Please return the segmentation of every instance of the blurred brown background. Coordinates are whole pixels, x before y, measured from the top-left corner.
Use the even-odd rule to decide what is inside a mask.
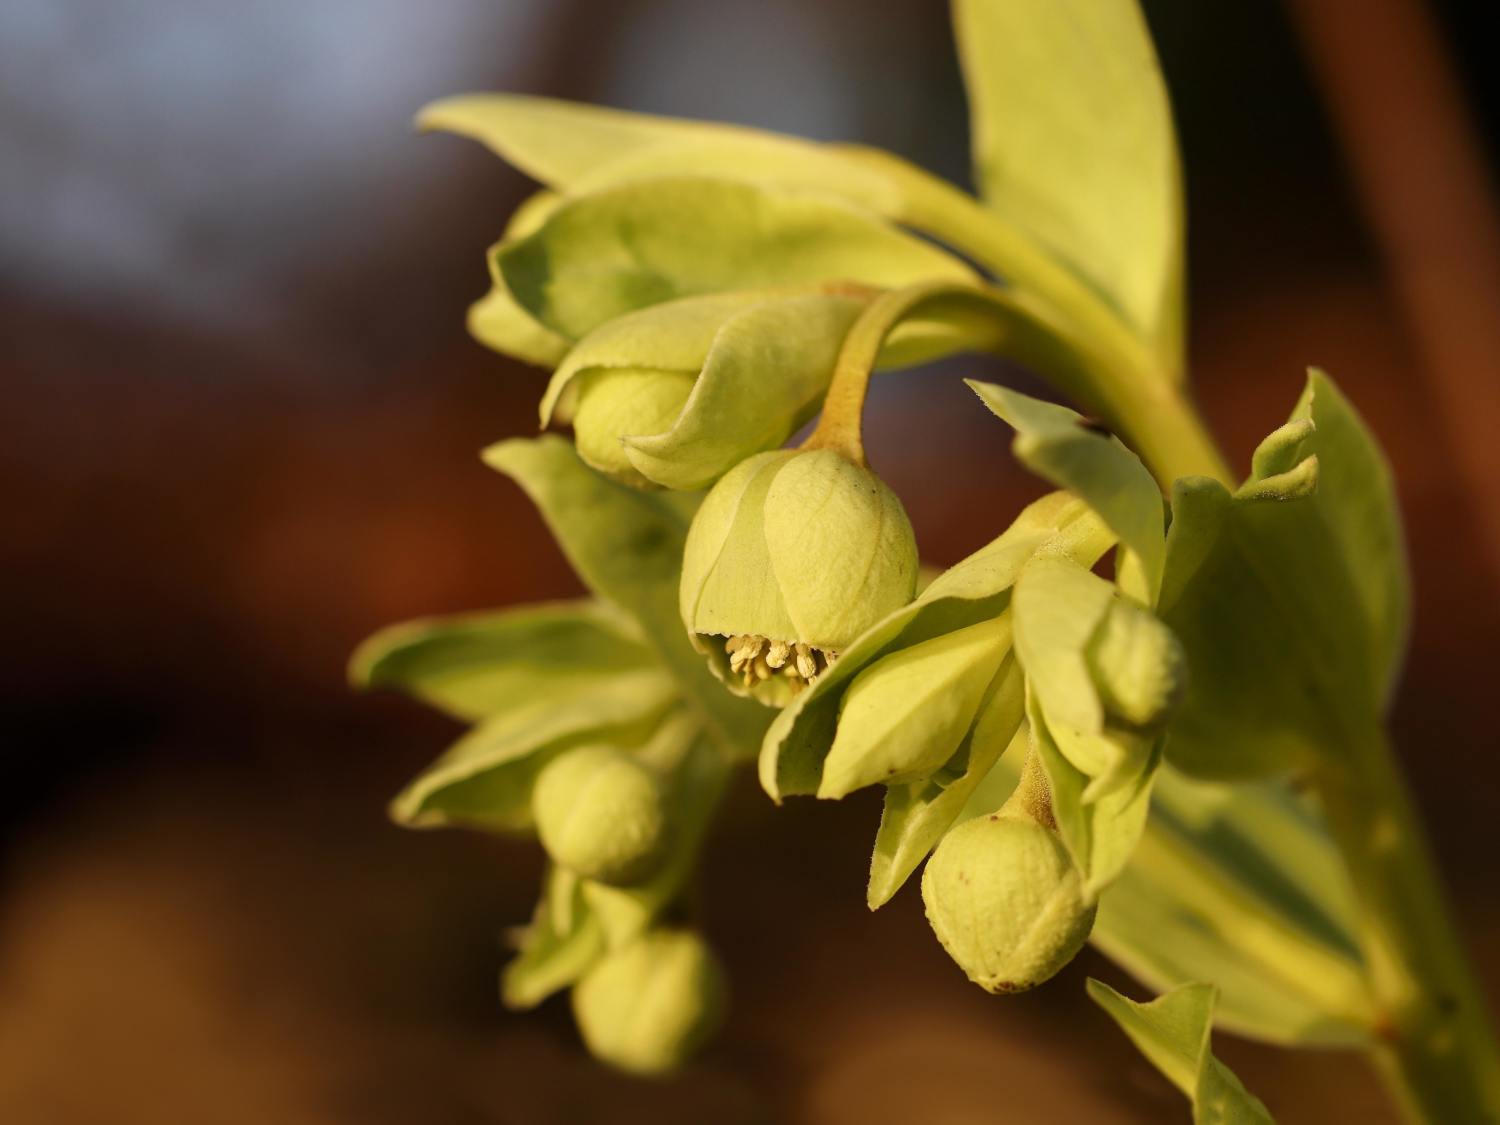
[[[540,864],[537,849],[464,834],[404,834],[384,821],[383,802],[453,734],[448,724],[396,699],[351,697],[341,675],[350,648],[393,619],[571,594],[575,583],[520,493],[476,460],[483,443],[531,429],[543,375],[487,353],[463,335],[463,308],[486,287],[482,254],[527,184],[475,145],[411,132],[412,111],[445,92],[503,87],[886,145],[963,182],[966,122],[944,6],[927,0],[279,0],[18,0],[0,9],[0,362],[4,391],[3,651],[0,669],[6,791],[0,937],[0,1120],[17,1125],[204,1123],[929,1122],[1185,1121],[1185,1106],[1081,996],[1086,973],[1128,982],[1091,953],[1040,993],[998,1001],[967,985],[929,935],[913,887],[875,917],[862,904],[876,799],[774,810],[744,778],[709,854],[705,913],[738,993],[731,1023],[709,1056],[675,1084],[638,1083],[603,1073],[581,1053],[562,1002],[516,1017],[496,1001],[501,929],[527,917]],[[1488,174],[1500,105],[1476,6],[1395,0],[1148,2],[1177,104],[1189,174],[1194,372],[1203,407],[1237,461],[1290,410],[1308,362],[1327,366],[1365,411],[1398,468],[1417,584],[1418,625],[1395,725],[1474,946],[1500,983],[1500,904],[1493,825],[1500,801],[1494,695],[1500,588],[1500,260]],[[911,509],[926,556],[946,564],[989,538],[1038,487],[1010,463],[1004,435],[949,370],[881,384],[874,399],[869,447]],[[1285,1123],[1390,1119],[1357,1059],[1284,1053],[1225,1039],[1221,1051]]]

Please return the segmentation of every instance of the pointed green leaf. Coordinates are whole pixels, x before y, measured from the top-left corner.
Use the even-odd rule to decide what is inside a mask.
[[[954,0],[953,13],[970,107],[973,156],[982,196],[997,213],[1024,230],[1110,299],[1173,370],[1180,368],[1183,232],[1180,167],[1167,95],[1146,24],[1134,0]]]
[[[1196,1125],[1269,1125],[1273,1120],[1263,1104],[1247,1092],[1236,1076],[1213,1056],[1210,1049],[1210,1035],[1217,995],[1213,985],[1200,983],[1186,984],[1147,1004],[1130,1001],[1098,980],[1088,980],[1089,996],[1110,1015],[1143,1054],[1191,1101]]]
[[[531,823],[530,794],[539,770],[565,749],[587,743],[627,746],[638,744],[655,726],[677,697],[677,686],[663,670],[654,668],[617,673],[569,696],[548,695],[502,711],[473,728],[407,786],[392,803],[391,815],[400,823],[417,828],[459,824],[513,831],[525,830]]]
[[[1051,483],[1075,493],[1093,507],[1121,540],[1139,559],[1145,590],[1130,590],[1148,604],[1154,604],[1160,581],[1165,551],[1164,534],[1165,524],[1161,493],[1151,475],[1136,455],[1108,433],[1098,431],[1077,413],[1065,407],[1037,400],[1004,387],[970,380],[969,384],[989,409],[1018,432],[1013,449],[1019,461]]]
[[[887,788],[882,815],[874,847],[866,900],[871,910],[879,908],[897,892],[948,829],[959,819],[972,795],[1019,733],[1023,710],[1023,680],[1013,656],[1008,656],[997,674],[993,690],[959,750],[964,772],[953,778],[941,775]],[[999,802],[986,806],[993,810]]]
[[[544,894],[531,924],[525,929],[519,954],[506,965],[501,974],[501,996],[505,1006],[517,1011],[533,1008],[556,992],[576,982],[605,952],[604,932],[598,920],[586,909],[577,880],[565,878],[555,869],[550,869],[544,885]],[[567,909],[560,910],[556,901],[561,896],[568,898]]]
[[[718,291],[801,283],[851,281],[874,286],[898,286],[922,279],[974,280],[974,273],[953,256],[840,201],[719,180],[663,179],[617,187],[566,202],[532,235],[499,247],[496,264],[517,301],[548,328],[574,340],[623,313],[675,298]]]
[[[576,573],[599,595],[632,616],[689,701],[708,724],[714,738],[724,751],[737,756],[751,756],[770,717],[762,706],[726,693],[688,641],[678,613],[679,573],[687,525],[699,498],[677,493],[643,493],[611,481],[583,465],[569,443],[554,435],[535,439],[512,439],[488,448],[484,455],[487,463],[516,480],[537,505]]]
[[[888,178],[833,148],[796,138],[739,126],[656,116],[542,98],[497,94],[479,94],[445,98],[424,108],[418,119],[419,126],[472,137],[538,181],[577,195],[630,181],[682,175],[721,177],[836,194],[882,214],[894,215],[901,207],[900,192]]]
[[[1368,645],[1364,652],[1372,695],[1383,704],[1387,703],[1402,666],[1410,625],[1410,585],[1401,520],[1390,466],[1364,421],[1325,373],[1314,368],[1292,418],[1309,420],[1316,426],[1306,451],[1318,458],[1317,496],[1305,519],[1315,516],[1324,525],[1359,608]]]
[[[1291,425],[1271,436],[1256,458],[1256,474],[1233,495],[1216,483],[1193,477],[1176,482],[1160,613],[1181,638],[1193,673],[1167,752],[1175,764],[1198,777],[1237,778],[1283,771],[1338,751],[1347,730],[1365,726],[1384,709],[1406,640],[1408,593],[1397,515],[1388,472],[1369,433],[1326,377],[1314,372]]]
[[[965,737],[1010,646],[1010,619],[1003,615],[893,651],[862,669],[849,685],[840,704],[837,730],[823,767],[818,797],[835,800],[869,784],[900,784],[923,779],[953,757]]]
[[[1292,1046],[1365,1047],[1373,1017],[1357,946],[1347,877],[1324,828],[1278,783],[1244,783],[1228,786],[1192,782],[1165,768],[1158,777],[1150,826],[1129,865],[1103,898],[1093,939],[1098,948],[1158,992],[1195,979],[1214,981],[1221,994],[1217,1023],[1242,1034]]]
[[[520,704],[574,694],[583,687],[624,671],[651,668],[655,658],[632,621],[606,605],[589,599],[424,619],[385,628],[364,642],[351,659],[350,680],[360,687],[399,689],[462,720],[478,721]]]

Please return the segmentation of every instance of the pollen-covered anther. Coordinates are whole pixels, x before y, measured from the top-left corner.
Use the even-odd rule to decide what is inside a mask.
[[[778,673],[785,677],[794,691],[799,691],[835,662],[837,653],[800,642],[777,640],[755,635],[737,634],[725,638],[723,647],[729,658],[730,669],[747,688],[768,680]]]

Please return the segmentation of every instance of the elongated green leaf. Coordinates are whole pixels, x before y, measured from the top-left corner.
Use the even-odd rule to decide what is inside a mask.
[[[778,714],[762,744],[759,766],[761,785],[773,799],[818,792],[824,760],[833,742],[840,703],[849,684],[860,670],[898,646],[914,644],[997,616],[1006,608],[1010,589],[1025,562],[1044,547],[1092,563],[1111,545],[1109,534],[1081,501],[1056,493],[1031,504],[1002,535],[935,579],[914,602],[896,611],[862,634],[828,670]]]
[[[397,688],[462,720],[479,721],[509,708],[576,694],[580,689],[623,671],[653,667],[655,657],[630,619],[598,601],[578,600],[488,612],[422,619],[383,629],[362,644],[351,659],[349,677],[356,686]]]
[[[996,212],[1048,247],[1116,305],[1173,370],[1180,367],[1183,234],[1180,170],[1168,99],[1147,28],[1135,0],[954,0],[953,12],[970,107],[973,156],[982,196]]]
[[[1160,490],[1142,462],[1117,439],[1092,427],[1084,418],[1068,408],[1035,399],[1001,386],[969,380],[969,384],[989,409],[1018,432],[1013,450],[1020,461],[1052,484],[1073,491],[1099,513],[1124,545],[1137,555],[1145,589],[1129,591],[1148,604],[1155,604],[1165,553],[1165,521]]]
[[[1147,1004],[1130,1001],[1100,981],[1088,980],[1088,995],[1109,1014],[1143,1054],[1191,1101],[1196,1125],[1269,1125],[1273,1120],[1263,1104],[1245,1090],[1238,1078],[1212,1055],[1209,1043],[1217,992],[1212,985],[1200,983],[1186,984]]]
[[[1023,712],[1023,680],[1013,655],[1007,657],[996,677],[994,688],[960,750],[964,771],[954,778],[938,774],[924,780],[888,787],[872,857],[866,902],[873,911],[891,899],[950,827],[958,820],[980,783],[990,774],[998,759],[1018,736]]]
[[[603,927],[587,908],[576,880],[562,877],[558,869],[551,868],[544,884],[544,893],[531,924],[525,929],[519,954],[507,964],[501,974],[501,994],[503,1003],[511,1009],[523,1010],[535,1007],[551,995],[577,981],[606,950]],[[557,900],[561,895],[567,898],[566,909],[560,909]]]
[[[995,617],[891,652],[865,667],[852,681],[842,699],[835,738],[823,765],[818,797],[836,799],[867,785],[881,783],[899,784],[923,779],[954,756],[965,737],[1010,646],[1010,619],[1003,613]]]
[[[620,183],[678,175],[726,177],[840,195],[879,213],[894,214],[900,207],[900,193],[887,178],[825,145],[746,127],[649,115],[542,98],[497,94],[478,94],[447,98],[427,106],[418,117],[419,126],[472,137],[542,183],[577,194]]]
[[[726,290],[800,283],[851,281],[874,286],[898,286],[919,280],[973,280],[975,275],[956,258],[840,201],[720,180],[678,178],[623,185],[566,202],[532,235],[498,248],[496,264],[517,301],[548,328],[574,340],[623,313],[675,298]]]
[[[1211,980],[1221,991],[1218,1023],[1242,1034],[1291,1046],[1367,1046],[1372,1020],[1363,970],[1338,906],[1349,894],[1341,872],[1325,870],[1338,862],[1327,839],[1290,806],[1282,791],[1251,783],[1207,797],[1170,770],[1163,770],[1149,827],[1129,866],[1103,897],[1092,941],[1105,953],[1154,990],[1162,991],[1192,980]],[[1312,900],[1300,884],[1327,897]]]
[[[732,696],[713,678],[701,656],[692,648],[678,614],[678,584],[684,537],[698,497],[673,493],[644,493],[612,482],[582,464],[570,444],[554,435],[533,439],[512,439],[488,448],[484,455],[487,463],[516,480],[537,505],[575,571],[593,591],[634,617],[692,706],[700,713],[721,749],[736,756],[750,757],[769,719],[766,710],[754,702]]]
[[[476,726],[406,787],[392,803],[391,814],[398,822],[418,828],[458,824],[517,831],[531,826],[530,793],[538,772],[564,749],[586,743],[630,746],[641,742],[677,698],[677,685],[659,667],[615,673],[569,696],[550,695],[508,709]]]

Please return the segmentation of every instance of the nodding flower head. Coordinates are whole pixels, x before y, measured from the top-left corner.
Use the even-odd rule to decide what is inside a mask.
[[[965,821],[945,836],[927,863],[921,887],[928,919],[942,945],[971,980],[992,993],[1028,990],[1053,976],[1078,953],[1090,934],[1096,907],[1084,894],[1082,879],[1056,832],[1031,818],[1005,810]]]
[[[680,595],[681,615],[695,645],[708,656],[712,668],[732,689],[774,706],[782,705],[824,670],[862,632],[913,597],[917,573],[916,539],[899,499],[875,474],[831,449],[773,451],[748,458],[724,476],[709,493],[694,520],[686,542]]]

